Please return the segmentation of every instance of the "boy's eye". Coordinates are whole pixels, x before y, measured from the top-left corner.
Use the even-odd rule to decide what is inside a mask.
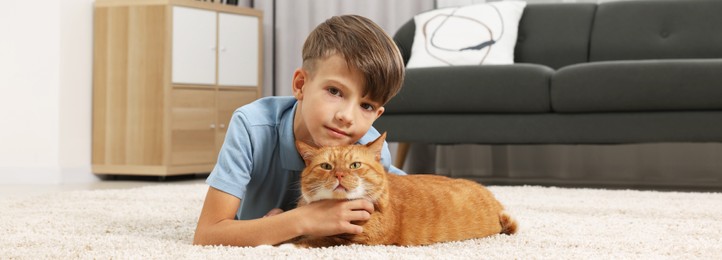
[[[354,163],[350,164],[349,168],[352,169],[356,169],[360,168],[361,164],[360,162],[352,162]]]
[[[375,110],[373,109],[375,109],[373,105],[366,103],[362,104],[361,106],[364,110],[373,111]]]
[[[333,167],[328,163],[322,163],[319,165],[322,169],[327,170],[331,170]]]
[[[328,89],[328,92],[332,95],[339,95],[340,93],[340,91],[336,88],[332,87]]]

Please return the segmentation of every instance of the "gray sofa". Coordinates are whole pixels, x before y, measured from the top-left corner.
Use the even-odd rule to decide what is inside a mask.
[[[624,144],[672,142],[687,143],[722,142],[722,14],[722,0],[675,0],[669,1],[630,1],[589,3],[528,4],[521,18],[513,65],[459,66],[408,69],[402,90],[386,107],[386,112],[373,126],[389,133],[387,140],[393,142],[437,144],[502,144],[517,145],[540,144]],[[412,19],[397,31],[394,38],[408,62],[416,25]],[[706,185],[722,187],[722,171],[703,179]]]

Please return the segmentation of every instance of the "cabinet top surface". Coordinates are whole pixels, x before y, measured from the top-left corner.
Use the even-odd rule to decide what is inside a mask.
[[[95,7],[116,7],[131,6],[154,5],[171,5],[184,6],[224,12],[237,13],[246,15],[250,15],[262,17],[262,12],[263,11],[247,7],[222,4],[220,1],[216,2],[205,2],[197,0],[96,0],[94,4]]]

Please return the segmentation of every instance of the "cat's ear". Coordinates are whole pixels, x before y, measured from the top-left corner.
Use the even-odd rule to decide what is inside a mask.
[[[386,132],[383,132],[378,138],[373,141],[366,144],[366,148],[367,147],[377,156],[375,156],[377,161],[380,161],[381,155],[381,151],[382,151],[386,136]]]
[[[311,159],[317,152],[317,148],[314,147],[301,141],[296,141],[295,143],[298,151],[307,166],[309,164]]]

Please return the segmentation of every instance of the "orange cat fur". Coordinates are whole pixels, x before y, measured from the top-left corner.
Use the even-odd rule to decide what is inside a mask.
[[[380,161],[380,154],[386,134],[366,145],[356,145],[316,148],[298,141],[296,145],[307,165],[301,175],[301,189],[302,197],[298,205],[304,205],[318,200],[329,199],[366,199],[374,203],[375,211],[366,223],[355,223],[362,225],[364,229],[363,234],[353,235],[347,234],[328,237],[304,237],[294,243],[299,246],[322,247],[349,244],[386,245],[425,245],[439,242],[463,240],[488,236],[501,233],[512,234],[516,232],[517,224],[504,210],[502,206],[489,190],[477,183],[469,180],[453,179],[436,175],[412,175],[402,176],[386,173]]]

